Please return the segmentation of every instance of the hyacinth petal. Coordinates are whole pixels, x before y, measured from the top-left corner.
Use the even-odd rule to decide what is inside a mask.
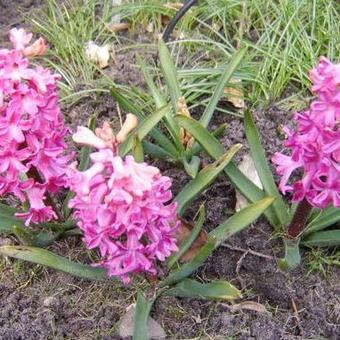
[[[33,35],[31,34],[33,33],[26,33],[26,31],[22,28],[16,29],[18,28],[12,28],[10,31],[10,40],[16,50],[23,50],[26,45],[31,41]]]
[[[96,136],[89,128],[85,127],[77,127],[77,131],[72,137],[74,142],[78,144],[91,146],[99,149],[104,148],[106,148],[106,145],[104,141]]]

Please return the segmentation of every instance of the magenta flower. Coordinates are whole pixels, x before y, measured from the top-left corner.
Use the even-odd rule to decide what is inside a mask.
[[[28,201],[30,207],[28,212],[24,212],[16,215],[26,220],[25,224],[47,222],[57,217],[51,206],[45,204],[47,192],[56,192],[67,185],[66,170],[72,155],[65,153],[66,149],[65,138],[69,132],[65,127],[63,117],[58,103],[57,84],[59,76],[41,67],[31,67],[29,61],[25,56],[25,49],[29,47],[31,52],[42,44],[40,40],[35,46],[28,46],[33,34],[28,34],[22,29],[14,29],[10,30],[10,38],[14,46],[12,50],[0,49],[0,196],[14,195],[22,202]]]
[[[172,197],[170,189],[171,181],[168,177],[162,176],[158,168],[142,163],[137,163],[132,156],[128,156],[124,159],[116,154],[117,145],[112,130],[108,131],[108,123],[101,129],[97,129],[97,135],[87,128],[80,127],[73,137],[76,142],[91,145],[99,150],[91,154],[92,165],[88,170],[81,172],[73,167],[69,169],[70,187],[77,194],[70,202],[70,207],[74,209],[74,217],[78,220],[78,224],[84,233],[84,240],[88,248],[98,248],[103,260],[98,264],[107,268],[109,276],[119,276],[125,283],[129,283],[131,274],[145,272],[156,275],[156,260],[163,261],[173,252],[177,250],[175,232],[180,223],[177,217],[176,208],[176,203],[169,203]]]
[[[312,89],[318,97],[311,104],[309,109],[305,112],[294,114],[297,125],[296,130],[292,132],[285,128],[288,136],[285,146],[291,150],[291,155],[287,156],[277,152],[271,160],[277,165],[277,173],[282,176],[280,183],[280,190],[284,193],[293,192],[293,201],[301,201],[305,199],[314,207],[325,208],[330,205],[340,208],[340,89],[340,64],[333,65],[328,59],[322,57],[318,66],[310,72],[310,77],[313,83]],[[303,170],[303,179],[296,180],[291,184],[287,184],[291,176],[297,170]]]

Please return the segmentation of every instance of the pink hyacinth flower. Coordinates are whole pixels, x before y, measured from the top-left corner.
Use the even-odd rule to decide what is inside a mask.
[[[280,188],[283,193],[293,192],[293,200],[298,202],[306,199],[311,205],[323,209],[330,205],[340,208],[340,132],[339,128],[340,124],[340,64],[334,64],[322,56],[319,65],[309,74],[313,83],[312,89],[318,97],[312,102],[308,111],[294,115],[297,125],[296,131],[288,133],[288,138],[285,144],[287,148],[291,150],[291,155],[289,156],[277,152],[272,159],[273,163],[277,165],[277,173],[281,175]],[[287,184],[295,170],[303,170],[303,178],[296,181],[291,184]]]
[[[65,126],[59,105],[57,80],[61,77],[40,66],[31,66],[26,56],[28,50],[30,54],[41,53],[44,47],[41,39],[29,46],[32,36],[23,29],[14,28],[10,32],[10,36],[14,49],[0,49],[0,196],[11,195],[17,197],[20,201],[30,203],[29,211],[21,213],[18,216],[26,220],[25,224],[46,222],[56,218],[56,214],[51,207],[45,205],[45,191],[56,193],[66,186],[67,182],[66,172],[73,155],[67,152],[67,147],[65,141],[69,131]]]
[[[96,130],[97,136],[87,128],[79,128],[73,138],[77,142],[98,148],[90,156],[92,164],[87,171],[78,171],[72,166],[69,170],[69,185],[76,195],[70,202],[70,207],[74,209],[74,217],[78,220],[78,224],[84,233],[84,241],[89,249],[98,248],[102,258],[99,264],[107,269],[108,275],[120,277],[124,283],[130,282],[132,274],[136,274],[144,272],[154,275],[157,273],[156,261],[164,261],[173,252],[178,250],[176,243],[175,232],[180,223],[177,216],[175,203],[170,203],[172,196],[170,189],[171,183],[169,178],[161,175],[159,169],[144,163],[137,163],[132,156],[127,156],[123,159],[116,154],[117,144],[112,132],[108,130],[108,123],[103,128]]]

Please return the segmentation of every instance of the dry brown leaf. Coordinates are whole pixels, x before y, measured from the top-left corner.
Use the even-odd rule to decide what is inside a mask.
[[[208,239],[208,235],[206,231],[202,230],[201,230],[200,234],[189,249],[180,259],[181,262],[189,262],[193,259],[203,246],[207,243]],[[176,235],[177,243],[180,244],[191,235],[194,225],[183,219],[181,219],[181,224],[180,228],[177,229]]]
[[[106,29],[111,32],[113,33],[125,30],[128,30],[130,28],[130,24],[125,22],[121,22],[119,23],[107,23],[106,25]]]
[[[226,101],[230,102],[235,108],[244,108],[245,106],[243,89],[241,87],[241,80],[237,78],[234,78],[230,79],[229,83],[237,85],[235,87],[233,86],[228,86],[224,88],[224,92]]]
[[[194,139],[190,133],[183,128],[180,128],[180,140],[184,147],[189,148],[193,145],[194,141]],[[190,113],[187,106],[185,98],[183,96],[178,99],[178,114],[188,117],[191,117]]]
[[[229,309],[232,311],[246,310],[253,311],[264,314],[268,314],[269,313],[265,306],[262,304],[252,301],[245,301],[238,304],[236,304],[229,306]]]
[[[251,181],[257,186],[261,189],[263,189],[261,181],[259,177],[252,158],[249,154],[246,154],[243,158],[242,162],[240,163],[238,167],[241,172]],[[248,200],[238,191],[236,191],[236,200],[235,211],[237,212],[244,208],[248,206],[249,204]]]

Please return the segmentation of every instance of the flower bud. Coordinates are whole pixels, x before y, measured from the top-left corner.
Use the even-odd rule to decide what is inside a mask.
[[[116,136],[116,141],[119,143],[121,143],[125,141],[128,135],[138,124],[138,120],[136,116],[132,114],[127,114],[126,120],[125,121],[121,129]]]

